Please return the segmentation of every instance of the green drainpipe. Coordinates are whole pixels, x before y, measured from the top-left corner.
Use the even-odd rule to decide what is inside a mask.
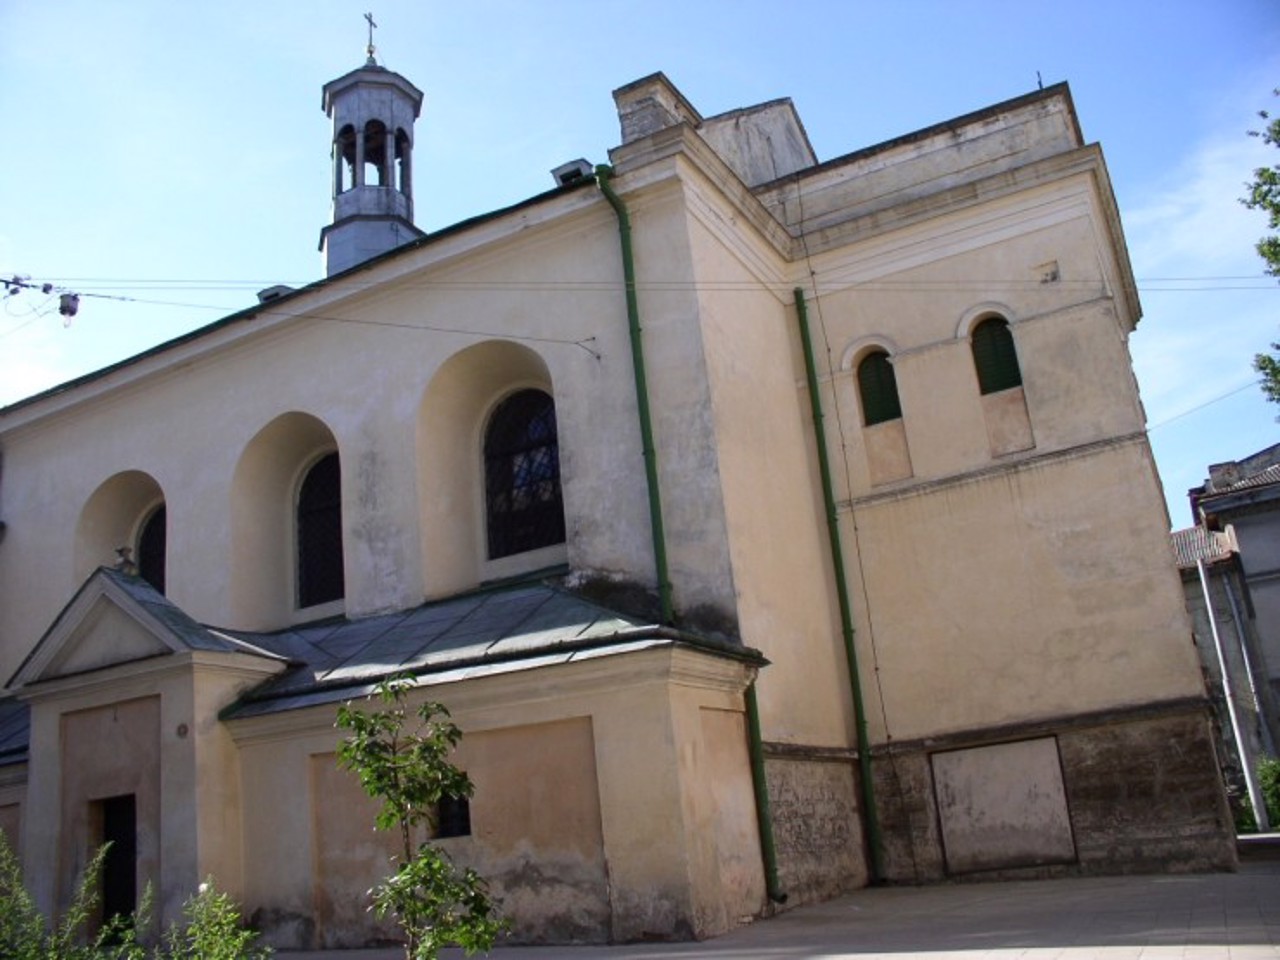
[[[617,216],[624,273],[626,301],[643,450],[650,505],[651,530],[663,624],[671,625],[674,618],[668,569],[660,498],[637,299],[630,221],[626,206],[611,186],[612,168],[602,164],[595,167],[596,181]],[[779,888],[777,861],[765,774],[757,699],[753,682],[747,689],[744,696],[748,727],[749,756],[757,811],[757,818],[768,897],[775,902],[785,902],[787,896]]]
[[[865,710],[854,639],[854,631],[838,525],[838,517],[823,426],[823,416],[817,374],[803,290],[797,286],[794,292],[799,327],[802,341],[829,536],[829,542],[840,612],[842,632],[854,713],[862,795],[872,883],[883,881],[882,844],[873,781]]]
[[[770,901],[781,904],[786,902],[788,895],[783,890],[779,880],[776,847],[772,827],[771,809],[764,766],[764,754],[755,684],[753,680],[744,694],[749,741],[749,754],[756,805],[757,824],[765,875],[767,895]]]
[[[612,168],[602,164],[595,167],[597,184],[617,215],[624,272],[626,303],[632,351],[635,387],[639,414],[643,454],[649,498],[651,529],[662,622],[671,626],[674,619],[671,586],[669,579],[662,511],[646,376],[637,298],[630,221],[625,204],[611,187]]]

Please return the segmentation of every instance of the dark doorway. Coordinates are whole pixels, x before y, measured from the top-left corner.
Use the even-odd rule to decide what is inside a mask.
[[[137,883],[136,878],[137,836],[136,801],[134,794],[105,798],[96,802],[101,821],[101,842],[111,844],[102,868],[101,887],[102,919],[105,923],[118,916],[129,916],[137,907]]]

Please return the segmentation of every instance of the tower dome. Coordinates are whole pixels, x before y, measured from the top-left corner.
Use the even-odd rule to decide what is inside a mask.
[[[319,243],[328,277],[425,235],[413,223],[412,182],[412,152],[414,123],[419,114],[424,94],[402,76],[376,63],[371,44],[368,60],[362,67],[323,85],[323,108],[332,121],[333,190],[331,223],[322,229]]]

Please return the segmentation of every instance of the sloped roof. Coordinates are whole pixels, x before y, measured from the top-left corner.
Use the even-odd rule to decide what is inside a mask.
[[[518,667],[544,666],[654,645],[689,644],[757,663],[765,662],[757,652],[738,644],[664,627],[646,619],[609,610],[549,582],[525,583],[476,592],[426,604],[409,610],[357,620],[340,620],[309,625],[271,634],[235,632],[235,636],[290,659],[292,668],[247,693],[223,714],[224,718],[254,716],[345,699],[388,677],[404,673],[416,675],[460,671],[467,677]]]
[[[1214,495],[1267,486],[1273,484],[1280,484],[1280,464],[1275,464],[1255,474],[1243,478],[1231,484],[1220,487],[1214,487],[1211,494]]]
[[[155,642],[150,648],[111,652],[110,657],[117,663],[174,653],[195,651],[247,655],[282,660],[269,648],[255,645],[250,638],[241,638],[198,623],[143,579],[112,568],[100,567],[92,573],[54,620],[8,681],[7,686],[17,688],[48,678],[50,670],[93,671],[107,664],[102,660],[71,666],[60,664],[77,629],[92,608],[104,600],[127,612]]]
[[[249,655],[288,665],[286,669],[246,692],[223,712],[224,718],[263,715],[341,700],[360,694],[390,676],[450,673],[455,680],[497,671],[550,665],[658,645],[691,645],[758,665],[766,663],[760,653],[737,643],[662,626],[648,618],[620,613],[578,596],[554,581],[524,581],[481,590],[397,612],[354,620],[339,618],[268,633],[222,629],[200,624],[141,578],[108,568],[99,568],[82,586],[9,682],[16,688],[42,679],[92,604],[105,596],[163,635],[164,644],[135,655],[156,656],[167,650]],[[6,748],[5,714],[0,700],[0,764]],[[101,660],[86,667],[98,670]]]
[[[1191,569],[1197,567],[1198,560],[1211,563],[1230,558],[1233,548],[1230,536],[1223,532],[1207,530],[1203,525],[1172,531],[1171,536],[1178,569]]]

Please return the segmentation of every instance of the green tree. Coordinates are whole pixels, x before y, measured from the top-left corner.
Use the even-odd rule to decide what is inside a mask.
[[[380,683],[367,700],[381,705],[374,710],[361,710],[348,701],[339,708],[336,727],[349,732],[338,747],[338,765],[356,774],[365,792],[381,804],[375,818],[376,829],[398,832],[401,849],[396,872],[371,891],[375,913],[381,918],[392,913],[405,934],[407,960],[436,960],[441,947],[456,943],[470,955],[479,950],[489,951],[502,927],[484,880],[472,869],[459,870],[440,847],[429,842],[413,844],[414,830],[425,823],[434,830],[440,800],[470,798],[474,789],[468,775],[449,760],[462,735],[444,706],[427,700],[412,711],[407,702],[413,679],[402,677]]]
[[[1247,184],[1249,193],[1241,200],[1247,207],[1265,212],[1268,219],[1268,228],[1272,231],[1280,230],[1280,164],[1255,168],[1253,180]],[[1271,402],[1280,403],[1280,353],[1260,353],[1255,356],[1254,365],[1256,371],[1262,375],[1262,390]],[[1258,240],[1256,248],[1265,263],[1268,274],[1280,277],[1280,236],[1274,232]],[[1250,131],[1250,135],[1259,137],[1269,146],[1280,147],[1280,117],[1273,119],[1267,111],[1260,111],[1259,115],[1264,122],[1263,130]],[[1272,351],[1280,351],[1280,341],[1271,343]],[[1280,96],[1280,88],[1273,93]]]

